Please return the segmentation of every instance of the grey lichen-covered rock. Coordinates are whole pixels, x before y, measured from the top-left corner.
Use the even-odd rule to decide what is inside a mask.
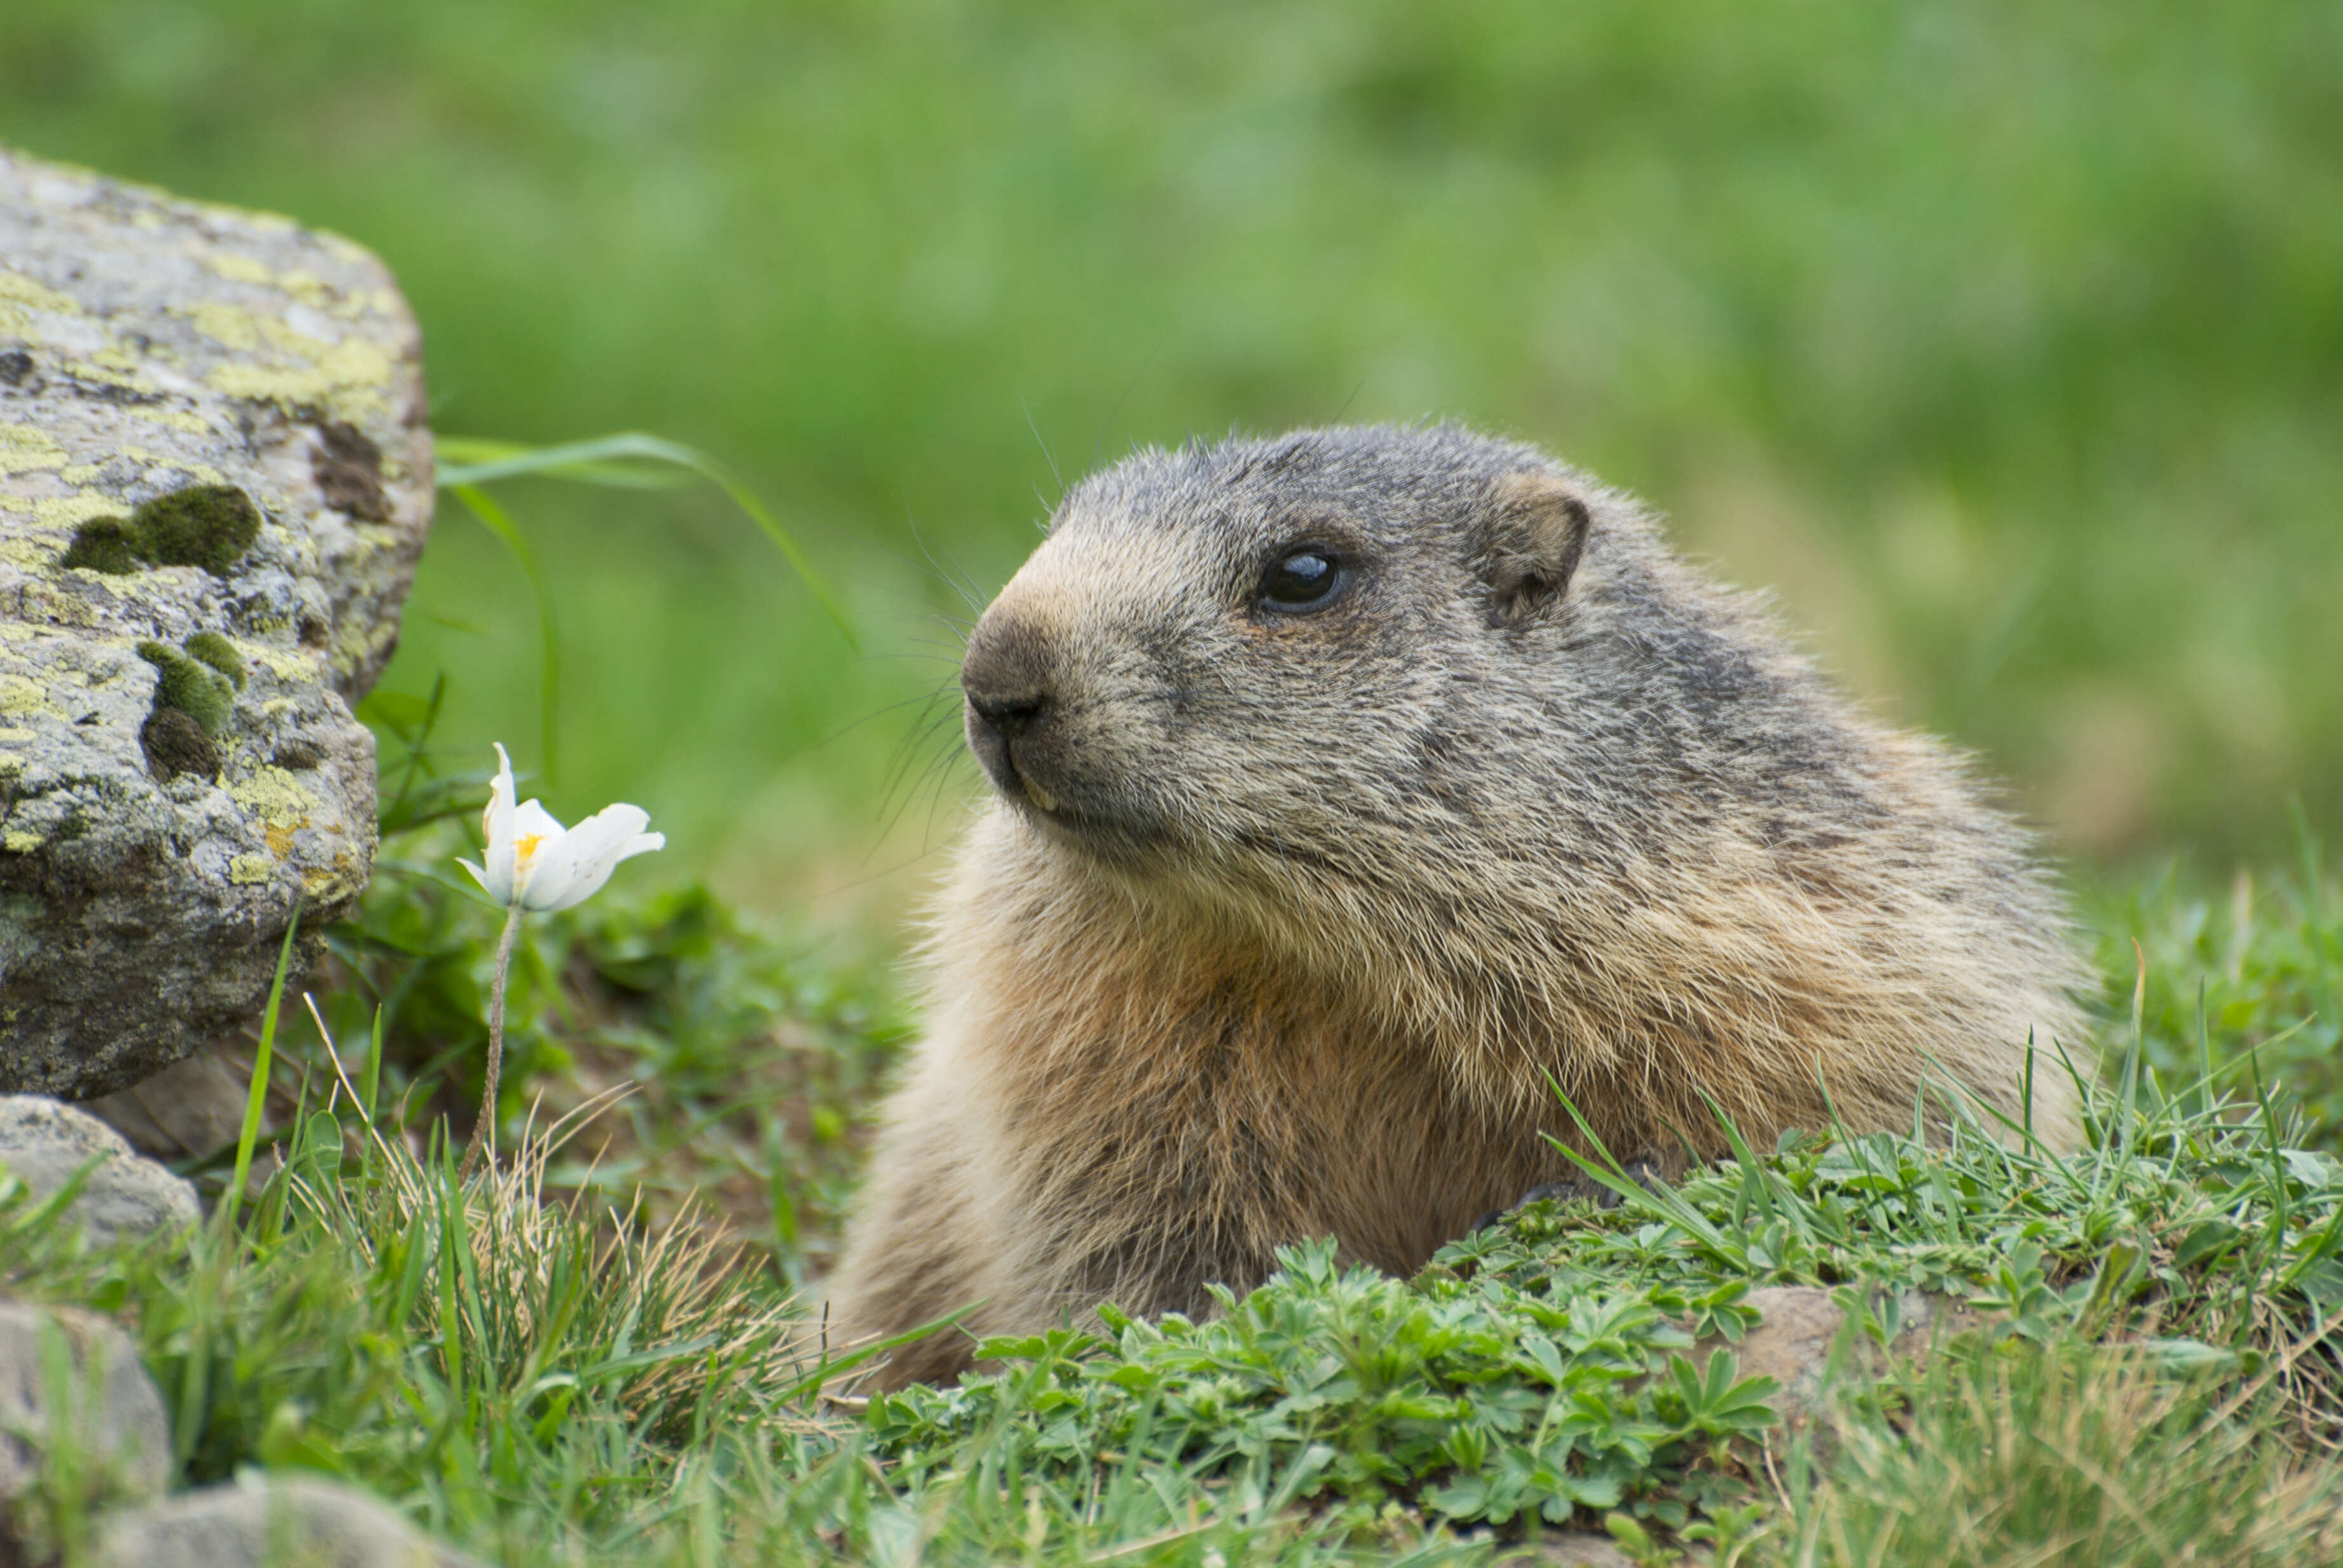
[[[259,1009],[296,900],[308,928],[343,912],[365,886],[376,841],[372,739],[349,711],[387,659],[431,512],[431,467],[416,326],[380,265],[357,246],[270,216],[203,206],[0,150],[0,1087],[85,1098],[125,1086],[246,1022]]]
[[[94,1159],[99,1161],[63,1215],[63,1222],[82,1226],[100,1246],[159,1231],[183,1231],[199,1222],[200,1208],[193,1185],[156,1162],[138,1155],[119,1133],[86,1112],[39,1096],[0,1096],[0,1167],[24,1183],[36,1201],[53,1195]]]
[[[112,1518],[102,1528],[96,1561],[109,1568],[472,1568],[473,1560],[427,1539],[384,1504],[352,1487],[307,1476],[255,1474],[237,1483],[207,1488]]]
[[[33,1489],[45,1466],[58,1462],[57,1444],[71,1444],[70,1462],[98,1494],[133,1503],[161,1493],[173,1471],[171,1432],[165,1406],[128,1337],[110,1320],[74,1309],[0,1301],[0,1502],[15,1499]]]

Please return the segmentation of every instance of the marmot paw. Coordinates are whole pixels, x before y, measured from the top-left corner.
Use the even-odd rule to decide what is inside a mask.
[[[1533,1203],[1551,1200],[1592,1200],[1598,1208],[1607,1210],[1619,1206],[1622,1195],[1609,1187],[1582,1176],[1539,1185],[1525,1191],[1507,1209],[1491,1211],[1476,1221],[1472,1229],[1477,1231],[1497,1222],[1503,1215]],[[1657,1161],[1640,1155],[1624,1162],[1624,1172],[1649,1190],[1657,1190],[1664,1181]]]

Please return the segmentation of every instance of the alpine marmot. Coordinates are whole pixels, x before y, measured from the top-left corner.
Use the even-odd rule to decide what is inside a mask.
[[[2014,820],[1985,801],[1958,755],[1873,721],[1831,689],[1750,598],[1718,587],[1671,553],[1639,504],[1527,447],[1443,427],[1342,427],[1141,453],[1071,488],[1041,546],[973,628],[961,672],[968,741],[992,784],[937,907],[924,949],[928,1029],[896,1088],[833,1293],[833,1325],[859,1336],[897,1332],[974,1302],[973,1333],[1032,1332],[1110,1301],[1135,1314],[1210,1312],[1209,1283],[1243,1292],[1266,1276],[1278,1245],[1332,1234],[1346,1258],[1408,1272],[1485,1212],[1572,1171],[1548,1139],[1585,1147],[1557,1086],[1614,1154],[1674,1169],[1727,1151],[1720,1111],[1760,1151],[1788,1128],[1942,1126],[1947,1084],[2002,1134],[2070,1148],[2078,1137],[2073,1073],[2090,1067],[2064,905]],[[897,1352],[884,1382],[947,1377],[970,1362],[970,1334],[944,1332]]]

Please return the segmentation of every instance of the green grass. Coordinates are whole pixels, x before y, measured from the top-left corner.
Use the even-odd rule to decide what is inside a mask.
[[[2230,1089],[2249,1088],[2257,1078],[2283,1086],[2282,1098],[2302,1109],[2305,1140],[2329,1151],[2343,1150],[2343,887],[2323,870],[2319,841],[2303,827],[2295,864],[2236,870],[2225,888],[2207,889],[2171,864],[2127,889],[2095,900],[2112,1010],[2120,1011],[2133,988],[2127,973],[2145,962],[2144,1021],[2147,1062],[2173,1081],[2187,1081],[2214,1070]]]
[[[425,0],[376,6],[277,0],[15,0],[0,11],[0,139],[208,197],[274,207],[349,233],[388,258],[425,322],[437,428],[529,440],[655,428],[725,458],[801,537],[867,635],[852,653],[782,563],[710,493],[592,499],[523,485],[500,498],[540,550],[567,647],[561,789],[647,804],[674,835],[666,876],[707,875],[759,909],[859,907],[878,878],[928,847],[923,805],[892,839],[882,805],[903,702],[948,672],[922,644],[961,575],[989,592],[1020,559],[1061,475],[1142,440],[1331,418],[1454,414],[1545,441],[1670,510],[1684,540],[1741,583],[1772,587],[1860,693],[1982,750],[2030,809],[2092,856],[2187,841],[2219,858],[2281,853],[2289,787],[2321,821],[2343,820],[2343,121],[2336,10],[2307,0],[2069,6],[1495,0],[1433,15],[1404,0],[1286,0],[1269,5],[739,4],[739,0]],[[390,689],[417,697],[456,670],[449,736],[478,751],[535,734],[538,657],[525,582],[495,541],[451,506],[423,568]]]
[[[517,981],[508,1145],[525,1151],[488,1186],[458,1189],[441,1111],[466,1108],[478,1060],[478,993],[497,915],[445,879],[448,828],[429,821],[396,834],[364,917],[330,932],[337,962],[317,982],[338,1055],[288,1006],[274,1040],[282,1163],[239,1217],[218,1216],[187,1253],[85,1251],[12,1187],[0,1191],[0,1288],[27,1298],[91,1302],[129,1322],[171,1408],[182,1482],[219,1481],[247,1466],[328,1472],[374,1490],[436,1533],[501,1563],[671,1564],[800,1561],[1227,1563],[1490,1558],[1558,1528],[1611,1530],[1656,1563],[2332,1563],[2343,1439],[2343,1174],[2318,1063],[2284,1055],[2343,911],[2315,859],[2255,883],[2293,887],[2207,951],[2168,938],[2203,924],[2177,875],[2093,906],[2110,954],[2148,933],[2139,1046],[2096,1100],[2088,1150],[2064,1160],[1965,1130],[1938,1150],[1892,1135],[1799,1137],[1604,1210],[1546,1202],[1452,1244],[1413,1281],[1337,1268],[1322,1242],[1289,1250],[1280,1275],[1207,1321],[1128,1322],[988,1345],[997,1371],[950,1389],[854,1398],[853,1367],[791,1294],[827,1255],[874,1083],[902,1036],[879,982],[835,977],[700,891],[623,892],[531,925]],[[1786,1432],[1730,1352],[1753,1322],[1747,1292],[1775,1282],[1833,1289],[1865,1334],[1890,1335],[1897,1291],[1934,1290],[1984,1314],[1925,1365],[1848,1392],[1820,1431]],[[17,1510],[21,1527],[64,1551],[90,1540],[98,1478],[69,1463]],[[2167,1004],[2204,982],[2211,998],[2192,1067],[2169,1054]],[[2290,1028],[2259,1091],[2224,1067]]]
[[[2268,1436],[2274,1417],[2253,1395],[2239,1401],[2227,1384],[2172,1374],[2136,1355],[2060,1351],[1955,1362],[1898,1391],[1910,1414],[1897,1424],[1847,1423],[1843,1456],[1794,1501],[1785,1527],[1748,1560],[1781,1563],[1925,1563],[1945,1568],[2004,1568],[2017,1563],[2105,1568],[2195,1563],[2238,1568],[2332,1563],[2343,1554],[2343,1471],[2304,1460]]]

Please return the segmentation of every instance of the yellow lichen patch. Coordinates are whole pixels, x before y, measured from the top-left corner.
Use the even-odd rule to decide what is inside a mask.
[[[71,466],[59,470],[59,477],[67,483],[83,484],[96,477],[107,464],[118,459],[155,467],[173,468],[189,476],[200,483],[219,486],[229,483],[220,471],[207,464],[125,445],[110,457],[97,463]]]
[[[256,351],[261,344],[260,318],[248,309],[218,302],[206,302],[183,308],[180,312],[199,330],[228,347],[242,352]]]
[[[12,718],[24,714],[44,712],[62,714],[61,710],[50,700],[43,685],[21,676],[0,674],[0,713]]]
[[[38,610],[50,625],[85,628],[95,628],[100,622],[97,608],[85,600],[75,596],[44,593],[37,599]],[[34,602],[33,596],[27,593],[25,613],[31,613]]]
[[[63,313],[78,313],[79,307],[72,297],[5,266],[0,266],[0,298],[48,311]]]
[[[39,848],[45,840],[42,835],[25,829],[11,829],[0,834],[0,850],[19,854],[28,853]]]
[[[229,863],[229,879],[232,884],[247,885],[267,883],[274,874],[275,861],[269,855],[257,853],[249,853],[233,857]]]
[[[280,679],[287,681],[316,680],[320,673],[316,657],[238,638],[230,638],[231,645],[247,662],[266,668]]]
[[[336,870],[312,869],[302,873],[304,896],[313,900],[321,902],[336,900],[358,890],[355,880],[338,869],[341,858],[337,857]]]
[[[207,302],[180,310],[201,331],[239,352],[254,352],[264,346],[295,360],[323,363],[337,345],[277,317],[224,303]],[[315,315],[311,319],[324,325]]]
[[[248,779],[228,789],[229,797],[248,814],[269,823],[297,829],[306,826],[318,803],[317,797],[305,789],[289,771],[271,765],[256,769]]]
[[[287,406],[323,404],[347,417],[362,418],[387,407],[386,392],[395,371],[389,357],[377,345],[355,336],[333,345],[276,317],[215,301],[186,307],[182,313],[200,330],[237,353],[253,356],[266,347],[290,363],[274,365],[243,360],[219,365],[207,377],[208,385],[231,396]],[[330,302],[330,295],[317,283],[317,298]]]
[[[404,308],[402,300],[396,291],[387,287],[377,287],[363,291],[354,298],[353,303],[361,305],[368,311],[378,316],[397,317]]]
[[[271,824],[263,827],[263,837],[270,850],[280,858],[291,854],[295,839],[296,829]]]
[[[301,369],[276,369],[243,363],[224,364],[214,370],[206,379],[211,386],[227,396],[288,406],[322,404],[345,417],[358,421],[381,413],[388,405],[379,385],[387,380],[387,361],[384,358],[385,375],[362,381],[340,377],[321,367]]]
[[[320,367],[344,383],[351,386],[385,387],[390,382],[395,369],[390,357],[379,346],[366,338],[354,336],[346,338],[320,360]]]
[[[20,331],[29,325],[30,308],[58,313],[78,313],[79,307],[71,297],[5,266],[0,265],[0,329]]]
[[[115,371],[93,361],[81,361],[66,365],[65,369],[77,380],[97,383],[143,397],[155,396],[158,390],[137,376]]]
[[[31,516],[36,524],[58,529],[67,529],[93,518],[121,514],[126,509],[121,502],[95,492],[82,492],[69,497],[29,498],[0,492],[0,509]]]
[[[209,425],[198,416],[187,410],[166,408],[145,405],[130,405],[125,410],[133,416],[157,423],[170,428],[194,434],[207,434],[210,429]]]
[[[301,302],[321,309],[329,307],[337,299],[335,293],[323,280],[306,269],[295,268],[287,271],[277,280],[279,286]]]
[[[198,568],[160,568],[123,577],[106,577],[102,578],[108,591],[119,598],[136,600],[157,607],[178,607],[182,593],[181,574]]]
[[[205,265],[219,276],[232,281],[265,286],[274,282],[273,274],[266,266],[250,257],[228,252],[215,252],[204,256]]]
[[[70,454],[46,431],[24,424],[0,424],[0,477],[18,473],[64,467]]]
[[[17,742],[28,742],[35,739],[35,732],[29,729],[12,728],[0,728],[0,743]],[[0,759],[0,776],[22,770],[24,764],[20,759]]]

